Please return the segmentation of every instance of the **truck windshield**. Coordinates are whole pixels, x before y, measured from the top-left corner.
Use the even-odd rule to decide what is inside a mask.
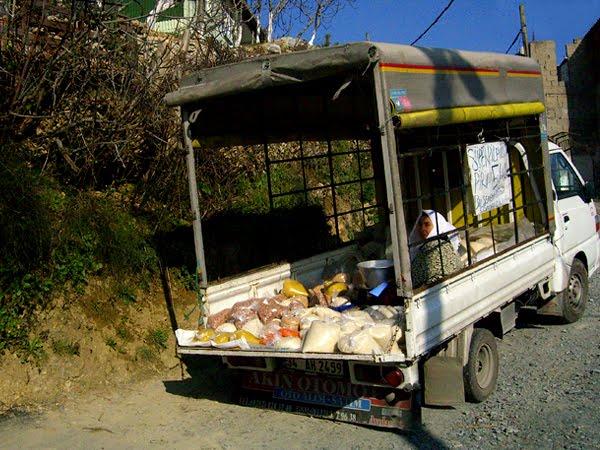
[[[583,185],[564,155],[560,153],[551,154],[551,164],[552,180],[557,193],[558,199],[566,198],[578,195],[583,199],[584,197],[584,189]]]

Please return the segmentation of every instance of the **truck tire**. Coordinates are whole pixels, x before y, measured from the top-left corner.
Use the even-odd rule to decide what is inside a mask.
[[[467,401],[475,403],[481,402],[487,399],[495,389],[498,374],[499,364],[499,360],[495,338],[491,332],[484,328],[476,328],[473,333],[469,349],[468,361],[463,371],[464,384],[465,388],[465,397]]]
[[[587,271],[583,263],[578,259],[574,259],[570,273],[567,287],[560,295],[560,303],[564,322],[569,323],[573,323],[579,320],[584,314],[588,298],[589,284]]]

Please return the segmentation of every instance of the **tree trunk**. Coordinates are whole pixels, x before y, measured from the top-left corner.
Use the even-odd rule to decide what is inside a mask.
[[[267,32],[267,42],[270,43],[272,42],[273,24],[274,19],[274,15],[273,11],[269,11],[268,21]]]

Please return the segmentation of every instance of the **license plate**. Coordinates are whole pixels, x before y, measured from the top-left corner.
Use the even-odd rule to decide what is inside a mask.
[[[342,361],[334,360],[314,360],[292,359],[286,359],[284,362],[284,367],[291,369],[315,373],[319,373],[333,375],[344,375],[344,365]]]

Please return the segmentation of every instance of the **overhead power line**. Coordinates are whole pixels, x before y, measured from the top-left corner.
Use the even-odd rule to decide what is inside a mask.
[[[448,4],[443,10],[429,26],[426,30],[422,32],[420,36],[409,45],[413,45],[417,42],[435,25],[444,14],[450,7],[454,1],[455,0],[451,0]]]
[[[508,54],[509,52],[517,41],[519,37],[521,34],[521,30],[519,30],[516,35],[514,39],[506,51],[505,54]]]

